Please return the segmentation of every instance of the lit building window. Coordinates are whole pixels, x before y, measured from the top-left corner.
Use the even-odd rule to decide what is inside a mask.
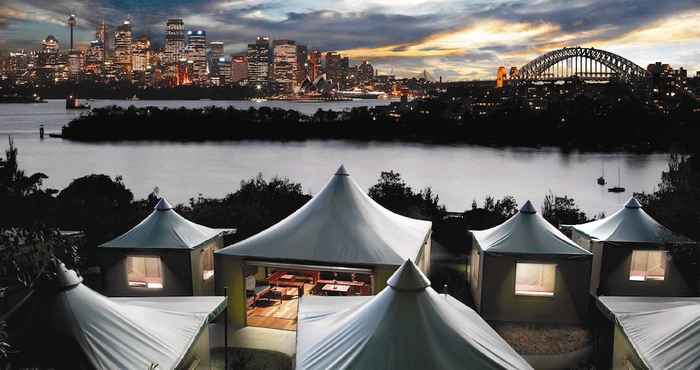
[[[130,287],[139,287],[155,289],[163,288],[163,284],[161,264],[161,259],[157,257],[129,256],[127,259],[127,271],[128,283]]]
[[[527,296],[553,296],[554,292],[556,271],[556,264],[517,263],[516,264],[516,273],[515,294]]]
[[[200,261],[201,265],[201,268],[204,280],[207,280],[214,276],[213,249],[212,247],[208,247],[203,250]]]
[[[629,280],[638,281],[644,281],[648,280],[663,281],[665,278],[667,253],[665,251],[645,250],[634,250],[632,254]]]

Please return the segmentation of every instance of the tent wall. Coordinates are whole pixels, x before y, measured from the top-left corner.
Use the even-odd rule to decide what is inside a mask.
[[[103,249],[100,251],[104,276],[104,294],[108,296],[189,296],[193,295],[191,260],[190,250],[151,250],[147,251],[141,250],[117,249],[111,250]],[[129,287],[127,273],[127,256],[148,256],[161,258],[161,273],[163,281],[163,289],[152,289],[140,287]]]
[[[210,369],[210,339],[209,328],[212,324],[206,326],[198,336],[190,349],[177,368],[180,369],[189,369],[196,363],[195,369],[200,370]]]
[[[218,236],[205,243],[201,246],[191,251],[192,280],[193,290],[193,295],[198,296],[207,296],[214,295],[215,289],[214,283],[216,272],[214,276],[206,280],[203,278],[202,263],[202,255],[207,248],[212,247],[214,251],[223,248],[223,237]]]
[[[545,258],[541,257],[529,258],[501,255],[494,255],[483,253],[482,258],[481,286],[482,291],[481,296],[480,313],[486,320],[522,322],[562,323],[575,324],[584,322],[588,317],[588,307],[589,303],[588,288],[591,263],[591,258],[566,259],[562,258]],[[516,262],[553,263],[557,265],[554,293],[553,297],[521,296],[515,294],[515,280]]]
[[[591,277],[589,289],[590,293],[594,296],[598,296],[598,290],[600,286],[600,282],[601,272],[603,261],[603,243],[591,241],[590,244],[591,250],[590,250],[593,254],[593,259],[591,273]]]
[[[631,296],[695,296],[695,287],[687,282],[671,258],[667,260],[665,280],[661,281],[630,281],[629,276],[632,252],[636,249],[660,250],[656,247],[643,247],[635,245],[627,245],[604,243],[596,243],[602,245],[598,253],[602,254],[602,260],[600,274],[600,285],[596,295]]]
[[[243,260],[234,256],[215,254],[214,259],[216,275],[215,276],[215,289],[216,295],[225,295],[224,287],[228,287],[228,309],[229,323],[235,327],[243,327],[247,325],[246,295],[245,286],[244,264]]]
[[[415,262],[421,271],[427,275],[429,275],[431,262],[431,236],[432,232],[430,232],[427,237],[425,242],[423,245],[419,254],[416,258]]]
[[[578,245],[584,249],[589,250],[587,251],[592,251],[591,240],[584,234],[575,229],[572,228],[572,234],[571,239]]]
[[[396,267],[379,267],[374,270],[375,272],[373,278],[373,289],[372,294],[376,294],[375,295],[381,291],[387,286],[386,283],[389,277],[396,271]]]
[[[615,325],[614,334],[613,357],[612,369],[628,369],[632,368],[640,370],[648,369],[639,358],[624,334],[618,325]]]
[[[477,242],[473,239],[472,250],[469,261],[470,266],[469,273],[469,282],[470,290],[474,304],[477,310],[480,311],[481,307],[481,302],[482,286],[481,282],[482,280],[481,276],[482,270],[482,260],[483,253],[478,246]]]

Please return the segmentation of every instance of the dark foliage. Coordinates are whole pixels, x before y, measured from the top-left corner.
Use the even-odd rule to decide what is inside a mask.
[[[562,225],[571,225],[584,223],[589,221],[585,213],[578,208],[573,198],[556,196],[551,191],[547,196],[546,194],[542,210],[542,215],[545,219],[558,228]]]

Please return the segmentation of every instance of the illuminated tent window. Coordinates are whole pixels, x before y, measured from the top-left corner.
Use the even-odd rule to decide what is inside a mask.
[[[139,287],[156,289],[163,288],[163,284],[161,266],[161,261],[159,257],[128,256],[127,259],[127,271],[128,283],[130,287]]]
[[[204,280],[210,279],[214,274],[213,251],[213,247],[209,247],[204,249],[202,253],[200,261],[201,263],[201,268]]]
[[[554,292],[556,269],[556,264],[550,264],[522,263],[516,263],[516,275],[515,294],[529,296],[553,296]]]
[[[663,251],[634,250],[632,254],[629,280],[642,281],[650,280],[663,281],[665,278],[667,253]]]

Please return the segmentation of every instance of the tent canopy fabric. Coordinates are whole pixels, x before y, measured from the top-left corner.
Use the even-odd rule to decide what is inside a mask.
[[[415,259],[419,254],[430,233],[432,225],[429,221],[413,219],[396,214],[384,208],[369,197],[349,175],[342,165],[323,189],[305,205],[283,220],[258,234],[216,252],[216,254],[283,261],[290,260],[320,263],[399,266],[408,258]]]
[[[700,369],[700,297],[599,297],[599,301],[615,320],[639,357],[649,369]]]
[[[184,218],[175,211],[165,198],[161,198],[152,213],[140,223],[122,235],[99,246],[105,248],[157,249],[192,249],[224,233],[234,231],[234,229],[221,229],[211,228],[194,223]]]
[[[490,229],[479,231],[471,231],[480,248],[486,253],[541,255],[591,256],[591,253],[580,247],[542,217],[537,211],[530,201],[527,201],[520,211],[503,223]]]
[[[159,303],[157,298],[151,298],[151,304],[128,304],[124,301],[110,299],[84,286],[73,270],[66,269],[65,265],[60,264],[56,270],[58,276],[56,293],[48,301],[45,312],[55,330],[74,339],[95,369],[146,369],[152,364],[158,364],[158,369],[173,369],[178,367],[201,331],[205,329],[211,313],[207,309],[218,309],[225,304],[225,297],[188,297],[189,308],[182,305],[174,305],[167,301]],[[195,305],[203,306],[194,310]]]
[[[532,369],[530,365],[507,344],[477,313],[448,295],[439,294],[429,286],[429,281],[412,261],[407,260],[388,281],[388,286],[376,296],[334,297],[314,296],[304,296],[300,300],[298,322],[296,368],[300,370],[321,369],[461,369],[467,366],[471,369]]]
[[[575,230],[595,240],[607,242],[634,243],[665,244],[669,243],[674,244],[685,244],[694,243],[691,239],[675,233],[659,223],[646,213],[642,208],[640,203],[634,198],[630,198],[623,208],[609,216],[595,221],[577,225],[567,225]]]

